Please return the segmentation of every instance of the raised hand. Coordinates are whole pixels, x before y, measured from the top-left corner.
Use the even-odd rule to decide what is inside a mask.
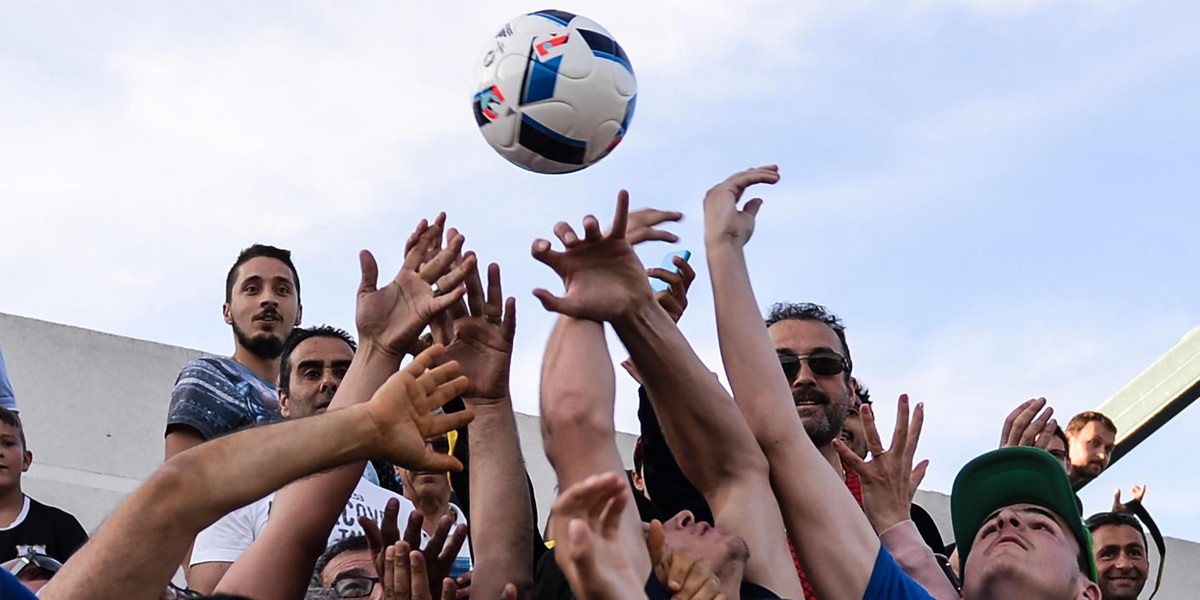
[[[748,201],[740,211],[737,206],[746,188],[752,185],[761,183],[774,184],[779,180],[778,166],[773,165],[750,169],[736,173],[707,192],[704,203],[706,244],[710,244],[725,241],[740,247],[749,241],[754,229],[755,217],[762,203],[762,198],[754,198]]]
[[[626,508],[628,494],[625,481],[614,472],[589,477],[570,486],[559,497],[552,509],[555,546],[555,559],[570,584],[573,591],[580,600],[622,600],[646,597],[643,589],[642,574],[635,573],[631,562],[617,536],[622,513]]]
[[[910,518],[910,510],[913,496],[928,467],[928,460],[921,461],[914,469],[913,460],[923,422],[923,405],[918,403],[909,422],[909,401],[907,395],[901,395],[898,402],[896,420],[891,447],[884,451],[875,421],[871,405],[862,405],[861,413],[867,446],[872,456],[871,461],[864,461],[839,439],[834,440],[834,446],[844,463],[861,477],[865,513],[876,532],[881,533],[896,524]]]
[[[578,318],[599,321],[612,321],[631,314],[639,307],[654,302],[654,297],[646,276],[646,272],[626,236],[628,220],[628,193],[622,190],[618,195],[616,210],[611,228],[607,234],[601,234],[599,223],[594,216],[588,215],[584,220],[584,236],[581,240],[567,222],[559,222],[554,231],[565,247],[563,252],[553,251],[550,242],[542,239],[535,240],[532,250],[533,257],[551,267],[563,280],[565,292],[561,298],[544,289],[535,289],[534,294],[547,310]]]
[[[384,600],[431,600],[435,593],[440,600],[452,600],[456,598],[457,587],[451,578],[438,579],[432,570],[428,570],[424,556],[421,552],[412,550],[408,542],[401,541],[385,549],[384,570],[379,573]]]
[[[378,288],[378,265],[369,250],[360,252],[361,281],[357,296],[356,320],[360,339],[363,343],[371,343],[399,359],[413,346],[421,332],[434,316],[458,302],[466,291],[459,286],[474,265],[474,257],[467,257],[456,264],[464,239],[453,230],[445,248],[432,252],[440,242],[444,215],[440,215],[432,227],[423,219],[407,242],[403,265],[392,281],[382,288]],[[438,283],[438,293],[433,288],[433,283]]]
[[[446,349],[445,359],[458,361],[462,374],[469,379],[470,384],[463,397],[466,402],[474,404],[496,402],[509,396],[509,373],[516,323],[515,299],[503,297],[499,266],[494,263],[488,266],[488,283],[485,295],[478,269],[472,268],[466,279],[466,306],[451,323],[452,340]]]
[[[435,452],[426,447],[425,440],[465,426],[475,417],[471,410],[436,415],[431,412],[465,391],[468,386],[467,378],[459,376],[459,365],[453,361],[437,366],[433,366],[445,349],[439,345],[434,345],[417,356],[407,365],[389,378],[363,407],[376,427],[375,455],[386,457],[396,465],[412,470],[461,471],[462,465],[455,457]]]
[[[1112,512],[1132,512],[1125,503],[1121,503],[1121,491],[1119,488],[1115,490]],[[1131,490],[1134,500],[1141,502],[1146,492],[1146,486],[1142,485],[1134,485]]]
[[[679,271],[675,272],[659,267],[651,268],[646,271],[649,276],[664,282],[668,285],[668,289],[655,294],[655,298],[675,322],[679,321],[688,304],[687,293],[696,276],[695,272],[688,262],[681,257],[675,256],[672,261]]]
[[[710,564],[687,550],[675,550],[667,557],[655,565],[655,574],[674,597],[683,600],[724,600],[725,596],[721,588],[721,581],[713,572]]]
[[[655,227],[667,222],[677,222],[683,218],[683,213],[676,211],[664,211],[651,208],[646,208],[632,211],[628,215],[626,229],[626,237],[631,245],[637,245],[644,241],[662,241],[673,243],[679,240],[675,234]]]
[[[1001,434],[1000,448],[1015,446],[1031,446],[1046,450],[1052,441],[1057,424],[1056,420],[1051,418],[1053,414],[1053,408],[1048,406],[1045,398],[1038,398],[1025,401],[1010,413],[1006,419]]]

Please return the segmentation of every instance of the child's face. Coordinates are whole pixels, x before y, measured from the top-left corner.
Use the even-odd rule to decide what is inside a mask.
[[[22,473],[28,470],[32,459],[31,453],[23,448],[17,429],[10,425],[0,422],[0,489],[4,489],[18,483]]]

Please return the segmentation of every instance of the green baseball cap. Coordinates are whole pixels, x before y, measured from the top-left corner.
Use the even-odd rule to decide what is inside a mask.
[[[1017,504],[1030,504],[1049,510],[1063,519],[1085,553],[1089,570],[1087,574],[1094,583],[1098,580],[1090,534],[1084,526],[1073,491],[1062,464],[1046,451],[1029,447],[1008,447],[988,452],[969,462],[959,473],[954,483],[951,498],[952,523],[959,556],[960,573],[965,577],[965,565],[976,535],[988,517],[1001,508]]]

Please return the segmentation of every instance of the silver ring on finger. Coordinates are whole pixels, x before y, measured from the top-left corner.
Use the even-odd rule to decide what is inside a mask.
[[[431,290],[434,296],[438,296],[442,294],[442,291],[439,286],[437,282],[434,282],[431,286]]]

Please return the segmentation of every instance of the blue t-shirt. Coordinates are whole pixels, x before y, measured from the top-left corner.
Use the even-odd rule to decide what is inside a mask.
[[[168,417],[168,433],[174,426],[184,425],[194,429],[207,440],[248,427],[277,421],[282,418],[275,384],[263,379],[246,367],[229,358],[219,357],[204,357],[190,361],[181,371],[174,386]]]
[[[18,409],[14,394],[7,371],[2,351],[0,349],[0,406],[12,411],[16,412]]]
[[[881,544],[868,586],[863,596],[863,600],[933,600],[931,595],[922,587],[902,571],[888,551]]]
[[[6,569],[0,569],[0,599],[5,600],[37,600],[33,592],[22,584]]]

